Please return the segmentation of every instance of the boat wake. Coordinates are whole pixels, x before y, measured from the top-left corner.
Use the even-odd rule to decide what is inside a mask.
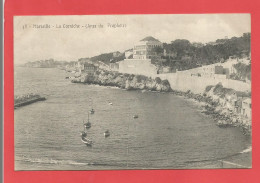
[[[240,152],[240,154],[251,152],[252,152],[252,146],[247,147],[249,148],[243,150],[243,151]]]
[[[69,165],[90,165],[87,163],[83,163],[70,160],[58,160],[52,159],[42,158],[44,159],[36,158],[18,158],[14,159],[17,161],[21,161],[33,163],[46,164],[54,164]]]
[[[47,164],[60,165],[64,165],[81,166],[99,166],[120,167],[124,167],[125,165],[125,163],[118,163],[114,164],[101,162],[88,162],[90,163],[83,162],[79,162],[71,160],[59,160],[44,158],[33,158],[21,157],[17,157],[16,156],[15,161],[19,161],[31,163],[40,164]]]

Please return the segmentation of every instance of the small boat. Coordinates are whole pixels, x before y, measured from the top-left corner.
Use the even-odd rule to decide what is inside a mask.
[[[84,131],[81,132],[81,137],[86,137],[87,135],[88,134]]]
[[[81,140],[84,144],[88,146],[92,146],[93,142],[93,141],[86,137],[83,137],[82,135]]]
[[[91,124],[92,123],[88,122],[84,124],[84,127],[87,129],[91,128]]]
[[[96,111],[92,108],[90,111],[90,114],[94,114],[95,112]]]
[[[87,124],[86,122],[85,124],[83,120],[84,125],[85,128],[88,129],[91,127],[91,124],[89,120],[89,112],[88,115],[88,119]]]
[[[138,115],[134,115],[133,117],[134,119],[138,118]]]
[[[84,131],[81,132],[81,140],[84,144],[88,146],[92,146],[93,142],[93,141],[88,138],[87,137],[87,132],[86,132],[84,127]]]
[[[107,129],[104,133],[105,138],[106,137],[109,137],[110,135],[109,129],[108,131]]]
[[[95,112],[95,110],[93,108],[93,101],[91,99],[91,107],[90,114],[94,114]]]

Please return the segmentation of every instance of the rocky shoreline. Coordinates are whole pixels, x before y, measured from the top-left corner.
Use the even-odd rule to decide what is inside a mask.
[[[128,74],[124,73],[125,74],[115,72],[100,70],[102,71],[96,71],[96,73],[91,75],[83,75],[79,78],[75,78],[70,82],[77,83],[88,84],[92,84],[104,86],[110,86],[128,90],[158,91],[159,92],[169,92],[175,95],[179,96],[183,96],[190,99],[197,101],[202,108],[202,113],[203,113],[213,118],[217,126],[224,128],[229,127],[236,127],[240,128],[244,135],[251,136],[251,121],[234,112],[229,110],[217,100],[212,97],[209,91],[207,91],[203,94],[193,94],[190,90],[185,92],[181,91],[173,90],[170,86],[168,80],[162,80],[158,77],[154,79],[150,77],[139,75]]]
[[[95,85],[108,86],[117,87],[122,89],[131,90],[139,90],[156,91],[167,92],[171,91],[171,88],[169,83],[168,80],[162,80],[158,77],[154,79],[151,79],[153,78],[142,75],[125,74],[114,72],[100,70],[102,71],[96,71],[96,73],[91,75],[82,75],[81,77],[73,79],[72,80],[71,82],[76,83],[97,84]]]
[[[183,96],[189,99],[192,99],[198,102],[202,108],[202,113],[203,113],[211,117],[215,121],[216,125],[223,128],[230,127],[238,127],[242,131],[244,135],[249,136],[251,136],[252,129],[251,128],[251,122],[247,119],[243,118],[239,115],[233,112],[229,111],[218,102],[217,102],[205,93],[203,94],[205,95],[195,94],[190,91],[185,92],[173,90],[171,93],[175,94],[173,95]]]

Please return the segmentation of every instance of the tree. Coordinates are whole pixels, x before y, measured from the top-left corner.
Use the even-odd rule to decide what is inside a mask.
[[[156,53],[157,55],[161,55],[164,51],[165,50],[161,47],[159,46],[157,46],[153,48],[152,49],[151,51]]]

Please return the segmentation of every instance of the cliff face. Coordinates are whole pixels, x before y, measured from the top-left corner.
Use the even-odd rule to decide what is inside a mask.
[[[104,71],[98,71],[93,75],[83,75],[79,78],[72,80],[72,82],[78,82],[82,83],[95,84],[107,86],[115,86],[123,89],[132,90],[142,90],[161,91],[171,91],[170,85],[168,81],[166,80],[162,80],[158,78],[153,79],[149,77],[141,75],[125,74],[118,73],[114,72]]]
[[[243,104],[243,101],[246,100],[250,99],[251,102],[251,93],[249,92],[239,92],[233,89],[228,88],[224,88],[220,82],[219,84],[218,84],[214,86],[208,86],[205,91],[204,95],[208,97],[211,101],[211,107],[209,104],[206,109],[208,114],[213,114],[214,117],[217,122],[217,125],[221,127],[225,127],[229,126],[240,127],[246,135],[250,135],[251,133],[251,104],[250,102],[250,107]]]

